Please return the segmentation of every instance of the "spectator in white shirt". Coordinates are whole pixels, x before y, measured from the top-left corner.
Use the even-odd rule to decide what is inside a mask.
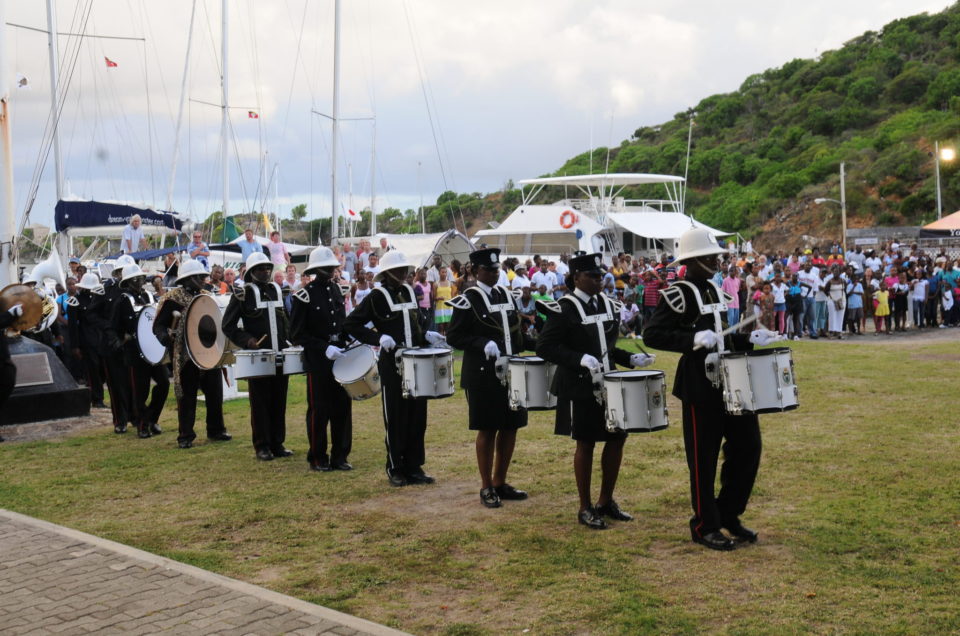
[[[515,275],[511,284],[511,289],[518,289],[529,288],[531,284],[530,280],[526,275],[526,268],[522,265],[517,265],[514,270]]]
[[[130,254],[138,252],[147,248],[147,243],[141,226],[142,220],[140,214],[134,214],[131,219],[129,224],[125,227],[122,234],[121,249],[124,254]]]
[[[369,254],[367,259],[368,265],[362,269],[366,273],[376,275],[380,270],[378,265],[379,261],[377,255],[373,254]]]
[[[534,289],[538,289],[542,285],[546,286],[547,293],[552,295],[555,293],[558,283],[556,274],[549,271],[549,263],[545,260],[541,260],[539,271],[537,271],[530,277],[530,281]]]

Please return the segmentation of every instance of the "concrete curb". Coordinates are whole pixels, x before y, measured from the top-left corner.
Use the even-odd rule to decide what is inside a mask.
[[[0,508],[0,517],[86,543],[156,566],[171,570],[254,597],[270,603],[287,607],[292,610],[334,622],[358,631],[378,636],[410,636],[410,634],[363,619],[260,587],[166,558],[125,545],[8,510]]]

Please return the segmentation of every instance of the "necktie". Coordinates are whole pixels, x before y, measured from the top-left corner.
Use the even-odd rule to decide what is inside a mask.
[[[595,297],[591,297],[589,304],[590,312],[592,314],[596,314],[598,310],[598,308],[597,301]]]

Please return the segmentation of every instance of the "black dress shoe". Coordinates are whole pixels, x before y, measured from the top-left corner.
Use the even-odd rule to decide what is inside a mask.
[[[434,484],[435,480],[433,477],[426,474],[421,470],[406,474],[407,483],[421,485]]]
[[[272,455],[277,458],[282,458],[289,457],[294,455],[294,451],[282,447],[271,451]]]
[[[162,430],[158,423],[154,423],[150,424],[149,429],[152,435],[160,435],[162,432]]]
[[[597,506],[596,511],[598,515],[602,515],[614,520],[621,521],[630,521],[634,519],[633,516],[621,510],[617,503],[611,499],[608,503],[603,506]]]
[[[727,530],[732,536],[735,541],[740,542],[755,543],[758,538],[758,533],[742,525],[738,519],[733,521],[724,523],[723,528]]]
[[[310,469],[314,471],[329,472],[333,470],[333,468],[328,461],[322,461],[318,463],[310,463]]]
[[[389,482],[391,486],[398,487],[406,486],[409,482],[405,476],[397,470],[388,468],[386,471]]]
[[[480,500],[483,505],[488,508],[496,508],[501,507],[502,504],[501,499],[494,487],[489,488],[484,488],[480,490]]]
[[[183,441],[178,441],[178,447],[181,449],[188,449],[192,447],[193,446],[192,441],[188,440],[181,440]]]
[[[505,483],[499,486],[495,486],[494,489],[499,498],[505,500],[524,500],[528,498],[528,493],[524,491],[515,488],[507,483]]]
[[[123,425],[115,425],[114,430],[116,434],[125,434],[127,430],[127,428],[126,424],[121,424]]]
[[[691,535],[694,542],[705,546],[711,549],[721,551],[730,551],[736,548],[735,542],[719,531],[714,531],[701,535],[694,531],[692,531]]]
[[[207,435],[208,440],[216,442],[225,441],[231,441],[233,436],[225,431],[211,435]]]
[[[274,454],[270,450],[266,449],[261,449],[256,451],[256,459],[263,461],[270,461],[274,459]]]
[[[578,512],[578,519],[579,523],[586,526],[591,529],[597,530],[606,529],[607,524],[592,506]]]
[[[143,439],[149,438],[151,437],[151,433],[149,429],[145,427],[143,428],[139,428],[138,431],[138,438]]]
[[[338,462],[334,462],[330,464],[330,470],[336,470],[349,471],[353,469],[353,466],[349,463],[345,461]]]
[[[92,402],[91,408],[104,409],[110,408],[102,401],[99,402],[93,403]]]

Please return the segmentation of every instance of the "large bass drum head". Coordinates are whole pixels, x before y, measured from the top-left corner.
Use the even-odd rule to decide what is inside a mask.
[[[166,348],[162,345],[153,332],[153,326],[156,314],[156,308],[153,306],[146,306],[139,313],[137,327],[137,341],[141,354],[145,361],[152,365],[160,364],[164,361],[166,354]]]
[[[226,348],[226,339],[221,328],[222,309],[212,296],[204,295],[198,295],[191,302],[186,311],[184,324],[186,349],[190,358],[200,369],[207,370],[221,366]]]

